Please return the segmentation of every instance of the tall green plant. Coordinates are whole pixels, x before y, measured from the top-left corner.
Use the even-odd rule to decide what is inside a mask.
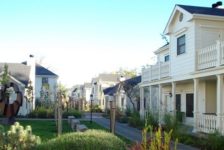
[[[171,144],[172,130],[171,130],[168,132],[163,132],[161,128],[157,128],[159,129],[157,131],[153,133],[153,127],[149,125],[150,126],[146,126],[142,131],[142,143],[134,145],[131,149],[132,150],[170,150],[171,148]],[[173,149],[176,150],[177,148],[176,149],[178,141],[176,138],[175,144]],[[149,138],[148,136],[149,134]]]
[[[3,85],[8,84],[10,80],[9,75],[8,69],[8,65],[6,63],[4,66],[2,78],[1,77],[0,83]]]

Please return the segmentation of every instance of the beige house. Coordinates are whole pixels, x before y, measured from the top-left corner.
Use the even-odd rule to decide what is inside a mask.
[[[164,113],[173,113],[179,111],[184,113],[184,118],[183,123],[193,126],[195,132],[200,132],[209,133],[217,130],[224,134],[224,99],[223,94],[224,57],[224,9],[193,6],[176,5],[164,30],[164,34],[168,36],[170,43],[169,43],[155,51],[157,58],[157,64],[142,69],[142,81],[140,85],[141,105],[141,116],[144,117],[145,112],[149,110],[159,112],[160,123],[162,121],[162,117]]]

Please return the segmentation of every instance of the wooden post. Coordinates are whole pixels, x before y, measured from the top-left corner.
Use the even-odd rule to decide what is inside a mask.
[[[115,134],[115,125],[116,119],[115,121],[116,118],[116,114],[115,116],[116,111],[115,113],[116,109],[116,108],[115,104],[116,106],[115,101],[114,99],[112,102],[112,133]]]
[[[58,94],[58,136],[60,136],[62,132],[62,96],[60,91]]]

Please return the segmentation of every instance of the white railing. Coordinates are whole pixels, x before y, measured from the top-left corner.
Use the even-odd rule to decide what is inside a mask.
[[[159,79],[159,75],[160,67],[158,63],[157,65],[153,65],[151,68],[151,80],[155,80]]]
[[[197,58],[198,56],[197,61],[198,59],[197,64],[198,65],[197,68],[198,70],[214,67],[216,66],[217,60],[217,45],[215,44],[213,45],[212,45],[208,47],[201,49],[197,51]]]
[[[217,128],[217,116],[215,115],[199,114],[198,114],[196,118],[198,123],[197,124],[198,131],[201,132],[207,133],[211,133],[215,132],[215,131]]]
[[[160,69],[160,77],[162,78],[170,76],[169,75],[170,70],[169,65],[170,67],[169,62],[163,62],[162,64],[161,62]]]
[[[158,80],[162,78],[169,77],[170,73],[170,66],[169,62],[161,62],[157,64],[149,67],[145,68],[142,69],[142,82],[150,81],[154,80]]]
[[[222,41],[221,40],[220,45],[221,53],[220,51],[221,60],[221,64],[224,64],[224,41]]]
[[[142,82],[150,81],[151,79],[151,68],[149,67],[145,68],[143,68],[142,71],[142,80],[141,78]]]
[[[200,70],[214,67],[219,66],[224,64],[224,41],[217,41],[216,44],[214,44],[205,48],[204,48],[197,50],[197,70]]]

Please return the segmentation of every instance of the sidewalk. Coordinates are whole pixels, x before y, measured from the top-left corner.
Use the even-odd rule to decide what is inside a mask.
[[[116,134],[118,134],[125,137],[130,140],[134,142],[134,141],[139,142],[140,142],[142,138],[141,131],[141,130],[128,126],[128,124],[124,124],[122,123],[116,122],[115,130]],[[110,120],[103,117],[99,114],[93,114],[93,121],[104,127],[109,129],[110,127]],[[177,149],[180,150],[199,150],[199,149],[186,145],[179,143],[178,142]],[[91,119],[90,118],[90,114],[87,113],[84,119],[87,120]]]

